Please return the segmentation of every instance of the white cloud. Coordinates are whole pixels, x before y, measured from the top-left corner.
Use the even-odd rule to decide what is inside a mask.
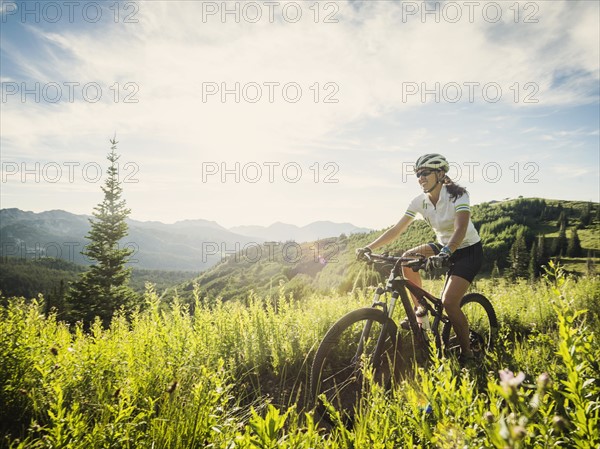
[[[491,24],[477,10],[472,23],[467,19],[467,7],[462,3],[463,20],[456,23],[423,21],[421,16],[406,16],[406,2],[338,2],[339,10],[320,8],[320,23],[315,23],[310,3],[301,3],[303,18],[297,24],[285,22],[277,8],[274,23],[266,20],[268,9],[262,2],[263,19],[256,23],[221,22],[218,15],[201,17],[209,2],[139,2],[138,22],[55,28],[52,32],[28,28],[39,44],[42,57],[34,58],[19,49],[16,42],[2,43],[2,49],[26,79],[63,83],[79,83],[77,94],[87,82],[100,84],[103,96],[96,104],[80,100],[55,105],[9,100],[3,107],[2,141],[4,155],[102,162],[107,149],[106,140],[115,132],[128,144],[128,158],[139,162],[148,177],[173,188],[185,200],[190,194],[176,182],[177,177],[193,179],[204,161],[300,161],[306,166],[331,154],[344,155],[348,172],[371,167],[356,162],[367,148],[382,157],[381,167],[391,169],[380,183],[387,185],[401,163],[396,155],[412,160],[415,153],[429,147],[450,148],[461,158],[463,147],[493,149],[515,125],[517,110],[572,106],[597,101],[598,53],[598,2],[529,2],[540,10],[520,11],[519,23],[514,23],[510,2],[502,2],[503,23]],[[440,94],[452,95],[458,85],[465,99],[473,85],[474,102],[464,106],[491,110],[485,129],[470,129],[467,122],[460,128],[443,131],[445,119],[428,122],[426,118],[401,134],[390,133],[389,121],[380,134],[372,129],[368,143],[343,137],[365,122],[377,125],[397,115],[406,119],[423,109],[422,89],[435,89],[438,82]],[[235,103],[231,94],[224,105],[216,94],[203,101],[202,83],[233,88],[237,82],[248,96],[254,96],[256,83],[262,89],[262,101]],[[280,88],[287,83],[302,87],[302,98],[296,103],[285,102]],[[503,89],[500,102],[486,101],[480,87],[491,82]],[[529,126],[518,133],[545,135],[548,141],[570,137]],[[277,186],[277,195],[298,195],[294,185]],[[273,185],[250,188],[249,192],[273,193]],[[276,83],[274,102],[267,101],[270,82]],[[360,177],[347,176],[347,186],[360,186]],[[322,23],[325,16],[333,12],[339,23]],[[221,195],[246,193],[220,186]],[[436,106],[433,93],[425,96],[427,107]],[[537,23],[523,23],[525,15],[533,12]],[[535,105],[522,102],[527,94],[538,100]],[[123,102],[128,93],[137,103]],[[324,103],[327,94],[338,103]],[[557,85],[557,76],[566,79]],[[520,103],[513,101],[518,92]]]
[[[555,165],[551,167],[552,171],[563,179],[568,179],[577,178],[585,176],[595,175],[598,176],[598,172],[597,167],[595,170],[588,167],[583,167],[579,165],[569,164],[562,164],[560,165]]]

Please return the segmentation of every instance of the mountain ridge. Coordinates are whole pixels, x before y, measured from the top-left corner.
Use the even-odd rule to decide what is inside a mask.
[[[127,218],[129,229],[128,235],[121,243],[134,251],[129,263],[138,268],[201,271],[217,263],[224,253],[229,253],[252,245],[256,246],[268,241],[302,240],[307,241],[336,236],[345,233],[365,232],[364,228],[359,228],[348,223],[316,222],[302,227],[281,223],[275,223],[269,227],[251,226],[256,235],[236,231],[244,231],[243,227],[226,228],[214,221],[202,219],[188,219],[169,224],[156,221],[142,221]],[[91,215],[76,214],[60,209],[38,212],[26,211],[16,208],[0,209],[0,256],[13,256],[25,258],[40,257],[54,257],[85,265],[91,262],[79,253],[89,242],[85,237],[89,231]]]
[[[247,225],[241,226],[235,226],[229,229],[233,232],[266,240],[290,241],[305,242],[313,241],[324,238],[336,237],[342,234],[350,234],[371,232],[372,229],[358,227],[348,222],[341,223],[324,220],[319,220],[303,226],[280,222],[276,222],[268,226]]]

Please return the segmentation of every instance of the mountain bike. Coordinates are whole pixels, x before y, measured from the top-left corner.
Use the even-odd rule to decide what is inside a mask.
[[[372,254],[365,254],[366,262],[392,265],[385,287],[380,286],[376,289],[371,307],[361,308],[348,313],[331,326],[317,349],[311,369],[311,393],[318,413],[324,417],[328,416],[325,411],[329,404],[341,412],[346,421],[352,421],[363,392],[369,387],[369,382],[375,382],[387,389],[416,365],[424,366],[431,357],[453,357],[458,355],[460,347],[449,319],[445,313],[441,299],[421,288],[403,276],[402,267],[406,266],[416,271],[431,268],[427,258],[419,254],[407,257]],[[469,338],[476,361],[481,361],[493,347],[498,327],[497,317],[490,301],[480,293],[468,293],[461,300],[461,309],[469,322]],[[408,291],[418,299],[420,305],[433,320],[427,330],[419,324]],[[399,297],[407,317],[409,330],[400,332],[392,316]]]

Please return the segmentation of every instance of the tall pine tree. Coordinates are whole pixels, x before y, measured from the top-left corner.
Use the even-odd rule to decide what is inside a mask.
[[[566,235],[566,227],[561,226],[558,236],[553,242],[552,249],[552,256],[557,257],[563,257],[567,250],[568,241]]]
[[[545,238],[544,234],[540,234],[537,241],[537,248],[536,261],[538,268],[548,263],[548,256],[546,246]]]
[[[567,248],[567,256],[572,257],[579,257],[583,256],[583,251],[577,231],[574,227],[571,231],[571,235],[568,241]]]
[[[529,260],[530,256],[528,252],[523,231],[518,231],[516,239],[510,249],[509,253],[510,273],[513,278],[526,277],[528,273]]]
[[[109,325],[115,311],[121,308],[128,310],[135,305],[137,296],[128,286],[131,269],[124,267],[133,250],[126,248],[120,248],[119,243],[127,234],[128,228],[125,218],[131,213],[122,197],[122,187],[119,181],[116,148],[118,141],[111,139],[111,151],[107,157],[110,165],[107,171],[107,178],[103,187],[104,200],[94,208],[94,219],[90,219],[91,229],[86,237],[90,242],[82,253],[90,259],[97,261],[70,287],[69,298],[72,319],[82,321],[87,326],[98,316],[105,327]]]
[[[530,280],[533,281],[539,277],[539,266],[537,260],[538,249],[537,247],[538,243],[534,239],[530,252],[530,257],[528,269],[529,275]]]
[[[592,203],[588,202],[585,208],[585,209],[582,210],[580,218],[580,227],[585,227],[589,225],[591,223],[592,219]]]
[[[568,219],[565,210],[561,210],[559,217],[557,221],[557,226],[562,229],[567,227],[568,225]]]

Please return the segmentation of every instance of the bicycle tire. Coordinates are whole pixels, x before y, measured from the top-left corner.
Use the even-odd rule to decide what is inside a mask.
[[[498,329],[498,320],[494,309],[490,301],[484,296],[478,293],[470,293],[461,298],[461,309],[465,315],[469,324],[469,336],[472,350],[476,359],[483,359],[486,353],[493,350]],[[444,323],[442,334],[442,339],[447,352],[453,353],[459,349],[458,341],[450,322]]]
[[[328,402],[340,412],[344,421],[348,423],[352,421],[366,384],[363,377],[365,365],[364,361],[371,359],[384,323],[387,323],[386,335],[382,353],[380,357],[378,366],[372,366],[373,380],[387,389],[400,374],[401,358],[397,346],[397,326],[382,310],[371,308],[361,308],[347,314],[338,320],[328,331],[318,347],[312,364],[310,381],[312,396],[317,413],[327,419],[326,407],[320,399],[320,395],[324,394]],[[369,320],[372,324],[370,333],[367,337],[362,356],[357,360],[356,356],[363,329]]]

